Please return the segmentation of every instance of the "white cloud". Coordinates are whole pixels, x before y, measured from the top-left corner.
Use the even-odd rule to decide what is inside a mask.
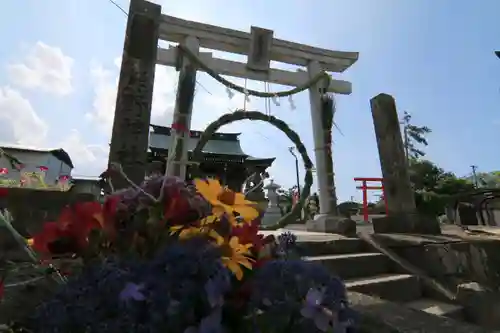
[[[65,149],[71,157],[75,168],[73,172],[74,175],[97,176],[106,169],[109,147],[104,145],[92,144],[88,144],[84,143],[83,139],[78,130],[72,129],[70,133],[63,142],[60,143],[61,148]]]
[[[97,65],[91,66],[91,75],[95,86],[94,91],[93,110],[86,114],[87,118],[99,124],[104,133],[111,133],[115,107],[118,82],[119,68],[122,59],[118,58],[114,60],[115,68],[106,69],[101,65]],[[161,66],[157,66],[155,74],[155,82],[153,95],[152,112],[152,123],[165,126],[169,126],[171,122],[175,103],[175,94],[177,83],[177,74],[174,69],[168,68]]]
[[[37,115],[30,102],[22,96],[20,92],[8,87],[0,87],[0,141],[7,143],[14,143],[31,146],[41,146],[45,141],[48,129],[48,125]]]
[[[44,43],[39,41],[31,48],[23,63],[10,64],[7,67],[10,79],[12,83],[24,88],[31,89],[38,89],[58,95],[66,95],[72,92],[72,84],[71,82],[72,76],[71,72],[74,60],[70,57],[65,55],[59,47],[52,47]]]

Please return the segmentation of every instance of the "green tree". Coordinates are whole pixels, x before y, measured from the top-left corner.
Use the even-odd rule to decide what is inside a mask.
[[[417,205],[417,209],[421,212],[433,216],[437,216],[443,214],[446,206],[452,196],[462,192],[469,192],[474,190],[474,184],[468,179],[459,178],[451,172],[447,172],[430,161],[426,160],[419,160],[413,159],[409,167],[410,177],[415,193],[415,200]]]
[[[428,146],[428,142],[425,136],[429,134],[433,131],[426,126],[417,126],[411,123],[411,116],[408,112],[404,111],[402,122],[403,124],[403,129],[404,143],[405,153],[408,160],[413,159],[417,159],[425,156],[425,152],[418,147],[420,146]]]
[[[484,188],[500,188],[500,171],[494,171],[490,172],[480,172],[476,174],[478,185],[479,187]],[[474,181],[473,176],[467,177],[470,181]]]
[[[279,206],[283,215],[291,211],[292,208],[293,198],[294,193],[296,192],[297,186],[294,186],[288,189],[281,189],[277,190],[278,197],[279,201]]]

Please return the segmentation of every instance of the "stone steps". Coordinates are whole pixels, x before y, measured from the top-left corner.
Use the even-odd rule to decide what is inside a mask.
[[[418,280],[415,276],[408,274],[382,274],[384,275],[370,276],[353,279],[349,279],[345,281],[347,289],[351,290],[395,302],[405,303],[420,298],[422,293],[420,284]]]
[[[309,257],[305,257],[306,260],[320,262],[345,280],[346,279],[368,276],[373,276],[386,273],[389,269],[390,263],[387,257],[380,253],[361,252],[359,253],[338,254],[332,255],[326,255]]]
[[[318,261],[327,267],[336,275],[343,279],[348,290],[358,292],[390,301],[405,304],[407,307],[434,315],[450,317],[456,319],[462,319],[462,306],[424,297],[424,287],[416,276],[409,274],[396,273],[396,268],[388,257],[371,249],[363,240],[356,238],[341,238],[337,240],[321,241],[299,241],[299,248],[304,259],[312,261]]]
[[[336,254],[348,254],[352,253],[365,252],[368,250],[367,246],[361,239],[357,238],[341,238],[337,240],[321,241],[323,240],[311,241],[312,240],[304,241],[299,241],[299,248],[303,256],[316,256]]]
[[[421,298],[417,300],[406,303],[405,305],[411,308],[418,310],[423,311],[427,313],[436,315],[440,316],[444,316],[456,319],[463,319],[463,308],[459,305],[454,304],[446,303],[432,299]]]

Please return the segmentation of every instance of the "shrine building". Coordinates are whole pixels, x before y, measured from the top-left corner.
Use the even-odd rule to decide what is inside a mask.
[[[234,191],[240,191],[246,179],[252,174],[256,172],[261,173],[271,166],[275,158],[263,158],[253,157],[245,153],[240,146],[239,135],[242,133],[215,133],[202,150],[203,158],[200,162],[200,169],[205,177],[211,177],[219,179],[221,183],[227,186]],[[151,125],[149,140],[149,152],[148,157],[150,165],[150,172],[164,172],[166,165],[166,159],[173,141],[172,130],[170,127],[164,127],[155,125]],[[189,138],[187,143],[189,160],[192,159],[192,151],[195,147],[203,132],[199,131],[189,131]],[[187,174],[187,179],[191,177],[188,165]]]

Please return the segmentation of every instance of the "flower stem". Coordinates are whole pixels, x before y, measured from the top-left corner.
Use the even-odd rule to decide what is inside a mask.
[[[27,254],[34,263],[39,264],[40,262],[35,253],[32,249],[26,242],[25,238],[13,227],[12,223],[13,219],[12,216],[7,209],[4,209],[3,214],[0,210],[0,225],[4,225],[13,236],[16,241],[20,246]],[[54,269],[57,276],[61,283],[65,283],[66,279],[60,274],[59,270],[55,268],[52,264],[49,264],[49,267]]]

